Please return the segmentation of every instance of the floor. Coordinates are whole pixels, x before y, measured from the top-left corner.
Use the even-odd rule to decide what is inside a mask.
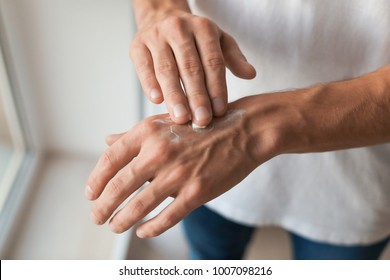
[[[29,203],[25,207],[22,221],[12,243],[12,248],[6,259],[107,259],[112,258],[112,252],[115,246],[115,235],[110,232],[107,226],[96,226],[90,220],[89,216],[91,203],[86,200],[83,195],[86,177],[92,169],[95,163],[95,159],[89,159],[74,157],[49,157],[43,166],[38,179],[29,198]]]

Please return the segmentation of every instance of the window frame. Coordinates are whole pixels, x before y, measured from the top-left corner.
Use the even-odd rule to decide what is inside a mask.
[[[0,205],[0,258],[4,259],[12,246],[12,238],[15,234],[17,230],[17,224],[21,218],[21,214],[33,182],[42,161],[42,151],[39,147],[36,136],[34,135],[32,127],[30,127],[23,109],[25,99],[22,92],[19,90],[17,78],[14,71],[12,55],[7,39],[6,24],[1,8],[0,11],[0,79],[4,106],[7,121],[13,144],[14,151],[4,178],[0,180],[0,187],[7,187],[3,205]]]

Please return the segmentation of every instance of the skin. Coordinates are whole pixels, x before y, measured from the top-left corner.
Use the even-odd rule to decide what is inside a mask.
[[[133,128],[132,133],[112,136],[106,140],[113,150],[119,147],[126,147],[126,151],[121,159],[112,166],[113,160],[108,153],[102,158],[91,180],[91,186],[106,186],[93,207],[93,220],[98,224],[104,223],[124,200],[146,182],[151,182],[126,207],[116,214],[115,221],[122,221],[109,224],[112,230],[119,233],[127,229],[153,209],[167,197],[176,197],[175,202],[163,212],[167,214],[156,219],[157,224],[163,224],[170,227],[178,222],[173,219],[164,220],[174,214],[178,208],[183,209],[177,218],[181,219],[196,207],[221,194],[235,185],[257,166],[253,158],[247,157],[249,145],[249,138],[247,134],[237,135],[244,125],[245,118],[238,115],[231,119],[228,113],[226,117],[213,120],[212,128],[203,130],[194,129],[189,125],[176,125],[171,121],[166,122],[168,115],[160,115],[149,118]],[[221,172],[222,170],[230,172],[229,176],[214,176],[215,172]],[[221,160],[230,162],[229,167],[219,165]],[[140,141],[138,146],[134,141],[137,137]],[[155,235],[161,233],[156,227]],[[142,236],[142,228],[137,234]],[[214,167],[208,170],[209,163]],[[165,171],[161,170],[161,166],[165,166]],[[117,174],[116,169],[122,170]],[[93,193],[97,193],[95,187]],[[199,192],[203,193],[200,197]]]
[[[96,224],[102,224],[109,220],[110,227],[113,232],[122,233],[140,221],[168,197],[174,197],[173,201],[163,210],[154,217],[140,225],[135,233],[142,238],[157,236],[176,224],[196,208],[229,190],[264,162],[280,154],[319,152],[366,146],[390,142],[390,66],[385,66],[371,73],[349,80],[314,86],[310,88],[278,93],[262,94],[246,97],[228,105],[229,111],[243,112],[234,118],[229,114],[219,118],[214,118],[211,124],[213,128],[205,131],[194,130],[190,125],[177,125],[172,122],[167,121],[168,115],[153,116],[142,121],[126,133],[108,137],[107,142],[110,146],[101,157],[89,177],[85,193],[87,198],[94,201],[91,217]],[[122,209],[118,209],[119,205],[132,194],[133,196]],[[143,184],[147,184],[143,189],[139,189]]]
[[[390,65],[351,80],[335,82],[292,91],[254,95],[227,105],[227,94],[225,76],[226,67],[239,77],[249,79],[255,76],[255,70],[246,60],[234,39],[210,20],[192,15],[186,1],[180,0],[133,0],[138,32],[129,50],[146,96],[154,103],[160,103],[165,100],[169,114],[150,117],[142,121],[126,133],[109,136],[107,140],[108,147],[89,176],[85,193],[87,198],[94,201],[91,217],[96,224],[103,224],[108,221],[113,232],[121,233],[139,222],[169,196],[175,198],[161,213],[137,227],[137,236],[142,237],[151,237],[159,235],[180,221],[194,209],[229,190],[264,162],[280,154],[330,151],[385,143],[390,141]],[[198,126],[208,125],[205,130],[195,129],[187,122],[191,119]],[[131,196],[130,200],[119,210],[119,205]]]
[[[252,65],[248,63],[235,40],[209,19],[192,15],[186,1],[180,0],[147,0],[134,0],[133,2],[138,31],[130,47],[130,55],[133,61],[144,92],[151,102],[159,104],[165,100],[167,109],[172,120],[178,124],[184,124],[191,120],[198,126],[205,126],[211,122],[213,116],[223,116],[227,109],[227,91],[225,75],[226,67],[230,69],[232,73],[241,78],[250,79],[255,78],[256,72]]]

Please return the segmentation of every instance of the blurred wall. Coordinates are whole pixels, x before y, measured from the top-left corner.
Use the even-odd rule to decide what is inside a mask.
[[[128,48],[134,29],[130,0],[0,0],[1,11],[4,16],[5,28],[16,74],[19,90],[24,96],[24,106],[19,109],[24,111],[36,137],[43,148],[49,152],[96,156],[105,148],[104,137],[108,134],[126,130],[135,124],[140,114],[140,93],[138,83],[128,56]]]

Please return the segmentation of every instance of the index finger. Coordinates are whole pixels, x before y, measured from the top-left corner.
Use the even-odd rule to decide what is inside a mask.
[[[140,150],[141,142],[139,132],[135,129],[133,129],[124,136],[119,139],[107,149],[99,159],[97,164],[91,173],[87,181],[87,185],[85,188],[85,196],[90,200],[94,200],[98,198],[109,181],[114,177],[116,173],[130,162],[133,158],[137,156]]]

